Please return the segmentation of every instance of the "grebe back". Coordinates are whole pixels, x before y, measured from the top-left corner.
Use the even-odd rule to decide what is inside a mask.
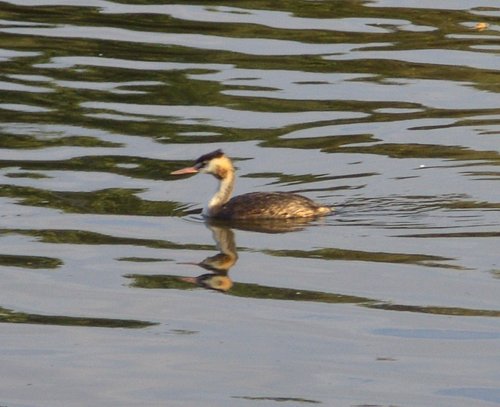
[[[204,173],[211,174],[219,180],[219,188],[209,202],[207,207],[202,214],[208,217],[226,219],[275,219],[298,218],[309,218],[327,215],[332,212],[331,208],[319,204],[306,197],[297,194],[284,192],[256,192],[244,194],[231,198],[235,180],[235,172],[232,161],[219,149],[198,158],[193,166],[170,172],[174,175],[197,173]]]

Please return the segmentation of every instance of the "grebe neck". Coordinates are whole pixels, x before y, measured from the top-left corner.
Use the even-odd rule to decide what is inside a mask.
[[[230,200],[234,187],[235,180],[235,176],[234,171],[229,170],[225,172],[224,177],[217,177],[219,180],[219,186],[217,191],[210,200],[207,207],[202,213],[206,216],[213,217],[217,215],[225,204]]]

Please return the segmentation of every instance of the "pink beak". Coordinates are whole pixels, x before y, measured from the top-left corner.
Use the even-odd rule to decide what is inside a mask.
[[[173,175],[177,175],[188,174],[197,173],[198,171],[199,170],[195,167],[188,167],[174,171],[169,174]]]

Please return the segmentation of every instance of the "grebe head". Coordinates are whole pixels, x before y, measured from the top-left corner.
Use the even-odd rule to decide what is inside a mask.
[[[218,179],[223,179],[227,177],[230,172],[234,172],[234,169],[230,159],[225,155],[221,149],[219,149],[201,156],[200,156],[192,167],[188,167],[171,172],[172,175],[176,175],[196,173],[205,173],[214,175]]]

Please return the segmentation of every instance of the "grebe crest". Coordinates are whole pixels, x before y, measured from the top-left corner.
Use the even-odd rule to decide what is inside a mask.
[[[192,167],[185,168],[172,172],[173,175],[200,173],[211,174],[219,180],[219,188],[209,202],[207,207],[203,212],[204,216],[215,218],[230,219],[276,219],[299,218],[309,218],[327,215],[332,212],[331,208],[319,204],[306,197],[297,194],[284,192],[256,192],[244,194],[231,198],[235,180],[235,172],[231,159],[224,154],[222,150],[218,149],[210,153],[200,156]]]
[[[198,171],[201,173],[211,174],[220,180],[225,178],[228,176],[228,172],[231,171],[234,173],[234,168],[230,159],[225,155],[221,149],[219,149],[209,153],[203,155],[196,160],[194,167],[199,169]]]

